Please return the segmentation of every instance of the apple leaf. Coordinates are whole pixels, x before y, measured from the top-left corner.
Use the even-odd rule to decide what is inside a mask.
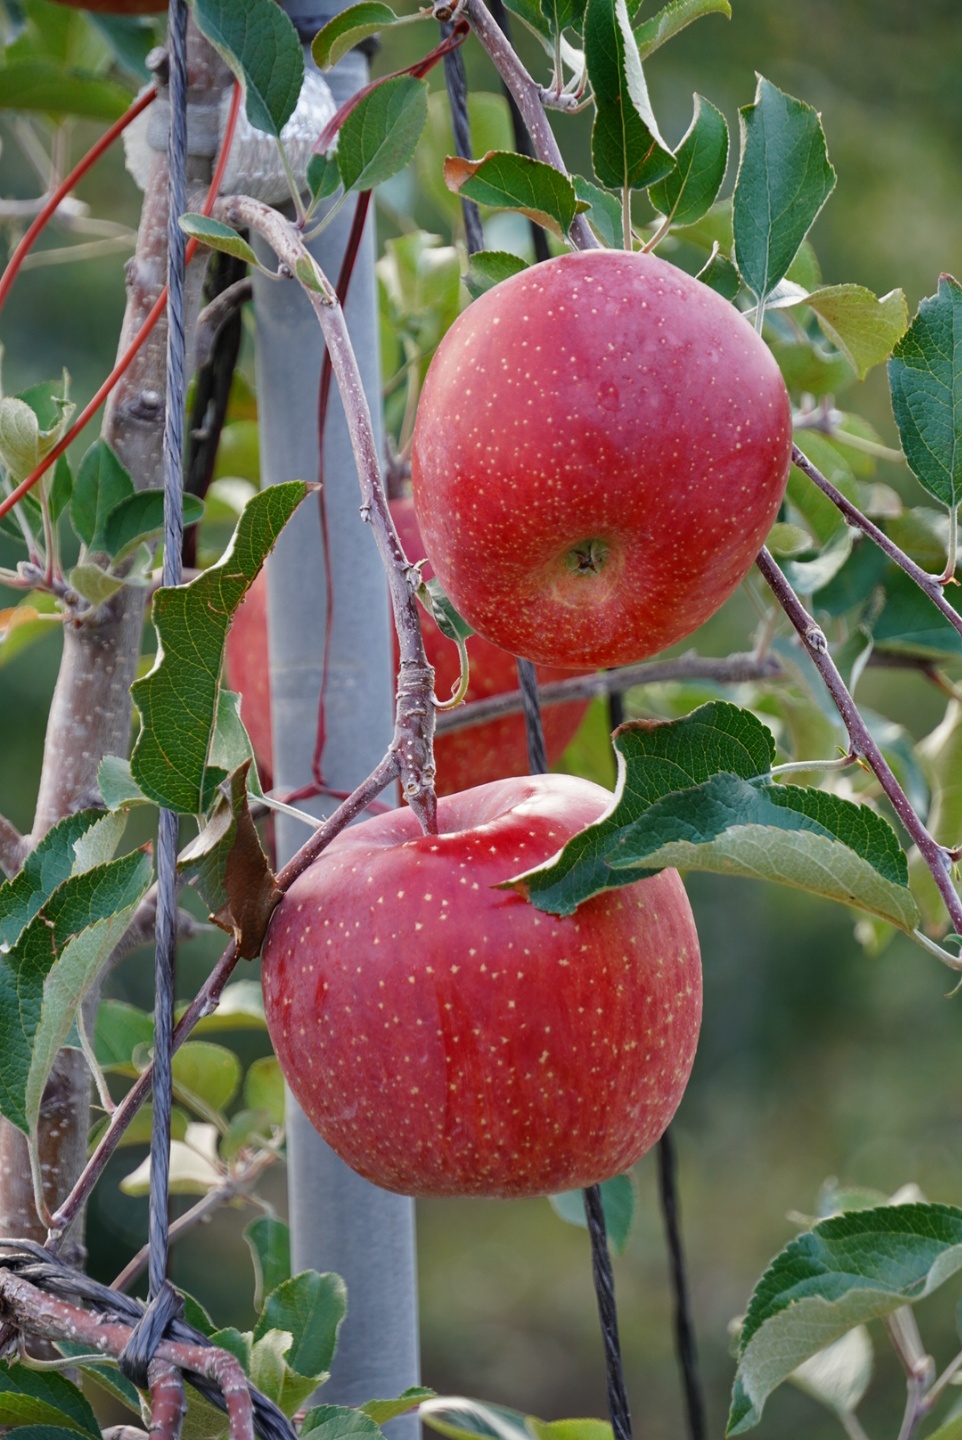
[[[21,111],[39,111],[49,115],[74,116],[109,122],[118,119],[131,104],[130,89],[103,76],[77,70],[65,70],[51,60],[31,59],[3,66],[0,70],[0,109]]]
[[[635,36],[632,31],[625,0],[588,0],[584,23],[584,40],[587,69],[596,105],[591,141],[594,172],[603,185],[622,191],[626,188],[643,188],[664,178],[674,169],[675,160],[660,134],[651,106]]]
[[[797,1387],[840,1416],[851,1415],[860,1403],[871,1379],[874,1363],[874,1353],[869,1332],[863,1324],[855,1327],[796,1367],[787,1378]]]
[[[598,186],[579,175],[572,175],[577,200],[588,207],[583,212],[589,223],[608,247],[619,248],[623,242],[622,223],[622,208],[620,199],[609,191]]]
[[[267,487],[252,498],[240,518],[229,548],[221,560],[186,586],[161,588],[155,596],[152,613],[159,640],[157,658],[151,671],[131,688],[143,722],[131,759],[132,780],[155,802],[179,813],[202,813],[227,772],[211,770],[208,761],[215,734],[221,662],[230,621],[291,514],[307,492],[304,482],[293,481]]]
[[[908,325],[908,314],[904,291],[894,290],[880,298],[864,287],[852,283],[818,288],[809,292],[803,302],[815,312],[822,330],[851,363],[859,378],[863,380],[870,369],[888,358]]]
[[[191,1040],[180,1046],[173,1056],[172,1064],[174,1091],[180,1101],[198,1114],[213,1116],[222,1114],[240,1091],[242,1076],[241,1062],[233,1051],[224,1046],[211,1043]]]
[[[834,188],[836,176],[827,154],[825,138],[817,112],[760,77],[754,103],[741,109],[742,151],[733,200],[734,258],[741,276],[762,304],[787,273],[805,236]]]
[[[137,492],[123,500],[111,510],[105,521],[103,536],[105,550],[115,561],[121,559],[139,544],[162,535],[164,524],[164,492],[158,488]],[[187,528],[199,522],[205,513],[204,501],[186,492],[183,496],[183,526]]]
[[[265,1297],[291,1276],[290,1247],[290,1233],[288,1225],[272,1215],[262,1215],[249,1223],[243,1232],[244,1238],[250,1250],[255,1274],[255,1307],[260,1311]]]
[[[20,871],[0,885],[0,946],[11,946],[58,887],[71,877],[108,862],[113,856],[126,826],[126,814],[105,815],[100,809],[87,809],[66,817],[51,828],[27,857]]]
[[[552,38],[551,29],[538,0],[505,0],[506,8],[520,19],[536,34],[544,40],[551,42]]]
[[[149,857],[138,851],[72,875],[48,895],[12,945],[0,953],[0,1110],[19,1130],[32,1135],[37,1123],[43,1091],[57,1053],[69,1035],[83,997],[126,931],[133,913],[151,883],[152,869]]]
[[[846,525],[839,528],[827,543],[817,558],[809,560],[789,560],[783,567],[785,575],[794,590],[803,595],[813,595],[826,587],[842,569],[852,552],[855,531]]]
[[[529,1418],[521,1412],[502,1406],[461,1397],[439,1397],[422,1404],[419,1412],[421,1420],[451,1440],[531,1440],[531,1431],[528,1424]]]
[[[202,214],[190,212],[178,217],[178,224],[187,235],[210,249],[227,254],[257,269],[263,269],[253,249],[233,227]]]
[[[630,1175],[622,1174],[602,1183],[600,1188],[608,1241],[611,1248],[617,1253],[623,1253],[630,1232],[635,1210],[635,1194]],[[583,1190],[579,1189],[548,1197],[553,1209],[565,1222],[587,1229],[587,1223]]]
[[[36,1371],[18,1363],[0,1369],[0,1423],[3,1427],[54,1425],[100,1440],[101,1433],[91,1406],[76,1385],[57,1373]]]
[[[552,166],[526,156],[509,152],[490,152],[477,162],[451,156],[444,162],[444,180],[449,189],[463,197],[491,207],[518,210],[562,240],[567,233],[578,209],[574,187],[570,179]]]
[[[363,1410],[339,1405],[322,1405],[308,1410],[300,1429],[300,1434],[303,1438],[309,1435],[315,1440],[379,1440],[381,1432],[375,1420]]]
[[[99,1002],[93,1040],[94,1054],[100,1067],[106,1071],[120,1069],[128,1071],[132,1068],[134,1053],[138,1048],[151,1046],[153,1039],[153,1018],[149,1013],[125,1002],[110,999]]]
[[[328,1375],[336,1346],[339,1329],[346,1313],[347,1300],[345,1283],[337,1274],[307,1271],[284,1281],[271,1292],[257,1321],[253,1334],[255,1343],[271,1329],[287,1330],[296,1337],[285,1362],[297,1375],[313,1379],[316,1386]]]
[[[675,152],[675,170],[649,189],[649,197],[654,208],[674,224],[681,226],[694,224],[705,216],[715,201],[724,179],[728,161],[729,139],[727,123],[723,114],[700,95],[696,94],[693,119],[689,128]]]
[[[466,287],[474,299],[503,280],[527,268],[527,262],[515,255],[508,252],[494,251],[478,251],[470,257],[469,267],[465,280]]]
[[[106,441],[98,440],[85,452],[78,469],[70,506],[71,519],[75,532],[92,552],[106,550],[105,535],[108,518],[116,507],[134,495],[134,486],[129,474]]]
[[[731,19],[731,9],[729,0],[671,0],[660,12],[635,27],[640,56],[644,59],[694,21],[709,14],[717,13]],[[633,10],[642,8],[636,4]]]
[[[306,174],[307,181],[313,200],[318,201],[328,198],[336,192],[342,183],[337,164],[336,155],[313,154],[308,162]]]
[[[367,93],[350,112],[338,131],[337,165],[345,190],[370,190],[403,170],[412,158],[427,120],[427,83],[408,74],[388,78]]]
[[[351,5],[328,21],[315,36],[311,45],[312,58],[319,69],[325,70],[336,64],[345,54],[364,40],[397,22],[398,17],[390,6],[379,0],[362,0],[362,3]]]
[[[197,836],[179,855],[176,868],[201,894],[213,922],[233,936],[240,958],[254,959],[259,955],[270,916],[280,896],[266,855],[261,845],[248,803],[247,776],[251,761],[247,761],[223,783],[229,787],[229,795],[220,790]]]
[[[923,1299],[962,1268],[962,1210],[938,1204],[910,1203],[850,1211],[828,1218],[794,1239],[773,1261],[752,1294],[739,1340],[738,1362],[727,1434],[741,1434],[758,1422],[768,1395],[800,1365],[855,1327]]]
[[[275,0],[193,0],[192,15],[201,31],[219,53],[244,87],[247,117],[254,128],[277,138],[296,108],[304,77],[304,59],[301,44],[292,22]]]
[[[225,1182],[226,1174],[217,1159],[218,1128],[211,1124],[189,1123],[183,1140],[170,1140],[169,1194],[205,1195]],[[123,1193],[134,1196],[149,1195],[151,1183],[151,1158],[148,1154],[137,1167],[120,1181],[120,1188]]]
[[[898,567],[888,566],[884,574],[884,607],[871,621],[870,628],[876,647],[880,650],[916,660],[942,662],[962,658],[962,637],[918,586]],[[953,594],[947,589],[944,597],[951,603]]]
[[[740,277],[736,268],[730,259],[715,242],[708,261],[698,273],[696,278],[727,300],[733,302],[737,296],[741,285]]]
[[[936,295],[923,300],[911,325],[896,346],[888,367],[893,409],[906,460],[923,487],[951,509],[962,499],[962,286],[949,275],[941,275]]]
[[[592,895],[668,866],[774,880],[867,910],[910,932],[918,925],[918,910],[908,888],[906,858],[890,825],[874,811],[825,791],[772,783],[773,736],[751,713],[721,701],[708,703],[680,720],[632,722],[616,731],[615,746],[619,756],[619,787],[607,813],[566,845],[556,858],[508,883],[527,895],[539,909],[566,915]]]
[[[273,1055],[255,1060],[248,1068],[244,1082],[244,1102],[250,1108],[265,1112],[273,1125],[281,1127],[285,1122],[286,1099],[285,1081],[277,1061]]]
[[[427,1387],[415,1386],[407,1389],[396,1398],[388,1399],[376,1399],[366,1402],[359,1408],[380,1426],[390,1420],[419,1406],[425,1401],[436,1398],[436,1392]]]
[[[257,980],[238,980],[227,986],[222,993],[214,1011],[198,1020],[191,1033],[195,1036],[216,1033],[231,1030],[265,1030],[266,1025],[261,982]],[[177,1009],[178,1020],[187,1007],[185,1003]]]

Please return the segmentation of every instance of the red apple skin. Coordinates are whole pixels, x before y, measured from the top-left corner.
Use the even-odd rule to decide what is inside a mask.
[[[553,775],[511,778],[445,798],[439,805],[440,834],[424,836],[409,808],[394,811],[346,829],[291,887],[274,913],[264,949],[262,973],[268,1027],[282,1070],[307,1117],[347,1164],[382,1188],[416,1196],[521,1196],[553,1193],[603,1181],[627,1169],[659,1139],[681,1099],[693,1062],[702,1011],[699,940],[678,872],[666,871],[594,898],[567,919],[540,913],[515,891],[491,888],[544,860],[605,809],[612,796],[589,781]]]
[[[564,254],[528,269],[490,289],[465,310],[444,337],[429,368],[416,418],[412,455],[413,495],[425,548],[446,594],[475,630],[496,645],[545,664],[611,666],[639,661],[688,636],[720,607],[747,573],[779,509],[788,475],[792,440],[790,400],[772,353],[733,306],[703,284],[655,256],[608,250]]]
[[[268,672],[266,576],[260,574],[236,614],[226,644],[226,675],[228,687],[241,693],[241,717],[249,733],[264,786],[271,786],[272,742]],[[436,737],[437,793],[448,794],[506,776],[526,773],[529,767],[524,719],[516,714]],[[517,667],[515,657],[473,635],[468,641],[470,680],[468,702],[518,690]],[[459,680],[460,668],[457,647],[444,637],[424,610],[420,612],[427,658],[436,671],[435,688],[439,699],[446,699]],[[544,707],[542,718],[549,764],[557,761],[575,734],[589,704],[584,699]],[[390,510],[406,553],[414,561],[424,558],[423,547],[411,498],[392,500]],[[570,677],[572,671],[542,666],[537,675],[541,684]],[[430,579],[429,563],[421,573]]]

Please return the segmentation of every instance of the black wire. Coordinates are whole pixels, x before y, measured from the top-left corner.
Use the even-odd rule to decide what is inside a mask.
[[[584,1189],[583,1196],[591,1246],[593,1275],[605,1356],[609,1412],[615,1440],[632,1440],[631,1420],[622,1364],[614,1290],[614,1281],[600,1187],[596,1185]]]
[[[659,1190],[666,1231],[675,1308],[674,1318],[676,1345],[683,1380],[690,1440],[707,1440],[704,1402],[698,1367],[697,1352],[681,1235],[676,1158],[674,1144],[669,1128],[662,1137],[658,1149]]]
[[[502,88],[508,104],[516,151],[531,158],[535,158],[533,145],[519,108],[513,94],[502,81]],[[533,221],[530,223],[535,259],[539,263],[550,258],[550,253],[546,233],[542,227]],[[506,38],[510,41],[510,22],[502,0],[490,0],[489,8],[495,21]]]
[[[533,663],[527,660],[518,658],[517,665],[520,692],[526,731],[527,747],[530,773],[541,774],[548,772],[548,765],[545,741],[540,709],[536,671]]]
[[[456,154],[467,160],[473,159],[467,101],[467,83],[462,51],[459,47],[446,52],[443,58],[444,75],[448,94]],[[462,195],[461,204],[467,250],[470,256],[484,249],[483,229],[479,208],[475,202]],[[446,40],[452,32],[453,26],[443,21],[440,26],[442,35]]]

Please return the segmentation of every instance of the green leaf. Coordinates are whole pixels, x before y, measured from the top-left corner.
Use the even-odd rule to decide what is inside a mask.
[[[70,1033],[81,1002],[105,962],[126,931],[133,912],[151,883],[152,869],[149,858],[138,851],[107,864],[98,865],[66,880],[49,896],[9,950],[0,954],[0,1111],[24,1133],[32,1134],[36,1126],[44,1087],[58,1052]]]
[[[896,347],[888,366],[893,408],[906,459],[922,485],[948,507],[954,508],[962,497],[962,287],[951,276],[942,275],[936,295],[922,301],[915,319]]]
[[[146,61],[148,54],[160,41],[157,19],[147,16],[131,16],[100,14],[88,14],[87,20],[106,40],[117,64],[138,85],[148,83],[151,77]]]
[[[600,1187],[609,1245],[617,1254],[624,1250],[633,1221],[635,1205],[634,1187],[630,1176],[624,1173],[605,1182]],[[575,1190],[548,1197],[553,1209],[565,1222],[587,1229],[583,1190]]]
[[[76,1386],[59,1373],[33,1370],[19,1363],[0,1368],[0,1425],[7,1427],[40,1425],[63,1427],[100,1440],[100,1429],[90,1404]]]
[[[15,397],[4,397],[0,402],[0,460],[6,466],[15,483],[25,479],[40,462],[40,427],[33,409],[24,401]]]
[[[124,587],[125,580],[110,574],[98,565],[93,563],[82,563],[75,566],[68,572],[67,579],[72,588],[95,608],[104,603]]]
[[[410,75],[399,75],[385,80],[366,95],[349,114],[340,128],[336,155],[338,167],[345,190],[362,190],[374,188],[402,170],[412,158],[427,120],[427,83]]]
[[[502,1406],[461,1397],[441,1397],[424,1402],[419,1411],[422,1421],[452,1440],[494,1440],[531,1440],[528,1418],[521,1412]]]
[[[351,5],[326,23],[312,41],[311,50],[315,64],[322,70],[330,68],[359,43],[398,21],[398,17],[390,6],[378,0],[362,0],[362,3]]]
[[[265,1297],[273,1292],[277,1286],[291,1278],[290,1245],[290,1231],[287,1225],[273,1216],[263,1215],[250,1222],[243,1233],[251,1253],[255,1275],[255,1287],[254,1304],[259,1311],[262,1307]]]
[[[89,72],[66,70],[47,60],[22,60],[0,68],[0,108],[21,111],[38,111],[58,117],[73,116],[110,122],[119,118],[130,105],[131,99],[129,90],[116,82]]]
[[[169,1194],[204,1195],[224,1183],[226,1172],[219,1162],[217,1152],[218,1128],[212,1124],[189,1123],[183,1140],[172,1140],[170,1147]],[[148,1195],[151,1188],[151,1159],[148,1155],[134,1170],[120,1181],[120,1188],[123,1193],[134,1196]]]
[[[140,1418],[141,1414],[139,1393],[120,1371],[114,1362],[89,1362],[78,1367],[82,1375],[89,1377],[111,1397],[126,1406]],[[78,1356],[90,1354],[89,1347],[60,1340],[55,1343],[58,1350],[65,1356]]]
[[[71,518],[74,530],[91,552],[102,552],[105,548],[105,534],[108,517],[117,506],[134,494],[134,487],[130,476],[108,444],[98,439],[86,452],[78,468],[71,504]]]
[[[762,303],[785,276],[803,240],[835,185],[835,172],[828,159],[825,139],[818,114],[812,107],[785,94],[760,76],[754,104],[741,109],[742,153],[733,199],[735,262],[744,281]]]
[[[880,298],[864,287],[851,284],[817,288],[809,293],[805,302],[817,315],[822,330],[851,363],[861,380],[871,368],[887,359],[908,325],[908,315],[904,292],[897,289]]]
[[[104,1071],[121,1069],[129,1073],[133,1066],[133,1055],[138,1048],[151,1046],[153,1041],[153,1018],[149,1013],[120,1000],[109,999],[100,1001],[98,1007],[93,1042],[94,1053],[98,1063]]]
[[[872,810],[825,791],[771,783],[770,773],[775,741],[765,726],[748,712],[724,702],[710,702],[679,721],[638,721],[620,730],[614,741],[622,762],[618,791],[610,813],[572,839],[553,861],[509,882],[550,913],[569,914],[588,897],[667,866],[770,879],[868,910],[909,932],[918,924],[918,910],[908,888],[906,860],[891,826]]]
[[[233,1051],[211,1042],[188,1041],[176,1051],[172,1063],[175,1094],[182,1103],[202,1114],[222,1114],[239,1092],[242,1075],[241,1062]]]
[[[612,1428],[609,1422],[593,1418],[566,1419],[550,1422],[542,1421],[530,1415],[525,1422],[537,1440],[612,1440]]]
[[[426,1387],[416,1386],[409,1388],[393,1399],[375,1399],[364,1403],[360,1408],[380,1426],[420,1405],[424,1401],[436,1398],[436,1392]]]
[[[262,268],[253,249],[234,228],[203,214],[189,212],[178,217],[178,223],[183,231],[189,236],[210,249],[230,255],[257,269]]]
[[[51,828],[27,857],[20,871],[0,885],[0,946],[11,946],[58,887],[66,880],[107,862],[113,857],[126,825],[126,814],[105,815],[100,809],[86,809],[66,817]]]
[[[49,503],[51,518],[55,525],[69,504],[72,496],[74,480],[70,464],[66,455],[60,455],[54,465],[49,492]]]
[[[130,770],[129,761],[119,756],[108,755],[102,760],[98,769],[98,785],[105,805],[111,811],[136,804],[149,803],[147,798],[133,780]]]
[[[577,211],[577,202],[572,181],[552,166],[526,156],[509,152],[491,152],[477,162],[450,156],[444,163],[444,178],[448,188],[463,197],[491,207],[518,210],[561,239],[566,235]]]
[[[674,167],[674,159],[659,132],[651,107],[635,37],[632,32],[625,0],[588,0],[584,25],[585,58],[596,105],[596,114],[592,130],[592,159],[595,172],[602,184],[620,191],[627,187],[642,188],[663,179]]]
[[[717,13],[731,19],[731,9],[729,0],[672,0],[656,15],[636,26],[635,32],[640,54],[643,60],[694,21],[708,14]],[[640,5],[635,5],[632,9],[641,9]]]
[[[550,26],[544,14],[539,0],[506,0],[506,8],[520,19],[536,34],[549,42],[552,38]]]
[[[340,174],[337,164],[336,155],[328,155],[313,154],[308,162],[306,176],[309,189],[314,200],[319,201],[327,198],[335,193],[341,184]]]
[[[275,0],[193,0],[192,13],[197,25],[244,86],[247,117],[254,128],[277,137],[295,110],[304,78],[304,61],[302,47],[292,22]]]
[[[471,256],[465,282],[471,296],[475,298],[503,280],[527,268],[527,262],[514,254],[500,251],[480,251]]]
[[[279,1064],[273,1056],[265,1056],[251,1063],[244,1080],[244,1101],[249,1108],[263,1111],[268,1115],[272,1124],[279,1128],[284,1124],[286,1095],[284,1081]]]
[[[612,248],[619,248],[623,242],[622,209],[620,198],[578,175],[572,177],[577,200],[588,207],[584,212],[586,219],[605,244]]]
[[[838,529],[818,556],[810,560],[791,560],[784,567],[784,571],[793,589],[804,595],[812,595],[822,590],[835,578],[851,555],[855,533],[851,527],[845,525]]]
[[[262,987],[259,980],[240,980],[228,985],[223,992],[214,1012],[201,1018],[191,1031],[194,1036],[228,1031],[247,1030],[264,1030],[266,1026]]]
[[[924,661],[958,660],[962,654],[962,637],[918,586],[899,568],[890,565],[884,575],[885,602],[881,612],[872,619],[870,627],[876,647],[885,652]],[[945,598],[951,603],[951,591],[947,591]]]
[[[335,1405],[325,1405],[312,1408],[307,1412],[300,1431],[302,1437],[310,1435],[316,1440],[377,1440],[381,1433],[377,1423],[364,1410]]]
[[[723,114],[701,96],[696,93],[693,121],[675,152],[675,169],[661,181],[649,189],[649,198],[654,208],[676,225],[683,226],[696,223],[706,215],[715,201],[724,179],[728,161],[729,140],[727,123]]]
[[[728,256],[723,253],[716,243],[708,260],[696,278],[730,302],[734,301],[739,291],[741,283],[738,271]]]
[[[232,616],[248,590],[285,523],[308,490],[303,482],[296,481],[270,486],[255,495],[243,512],[231,543],[222,560],[186,586],[158,590],[153,603],[153,617],[159,639],[157,660],[148,674],[131,688],[143,720],[130,762],[133,779],[152,800],[180,813],[201,813],[213,795],[207,757],[213,741],[223,649]]]
[[[753,1293],[742,1329],[728,1434],[741,1434],[759,1421],[767,1396],[803,1362],[855,1327],[924,1298],[962,1268],[962,1210],[935,1204],[903,1204],[847,1212],[824,1221],[794,1239],[772,1263]]]
[[[272,1329],[289,1331],[296,1338],[286,1358],[288,1364],[298,1375],[311,1378],[318,1384],[328,1375],[336,1346],[338,1331],[346,1313],[347,1300],[344,1282],[337,1274],[306,1271],[283,1282],[272,1291],[259,1317],[253,1333],[255,1342]]]
[[[872,1376],[874,1353],[868,1330],[860,1324],[805,1361],[787,1377],[794,1385],[840,1416],[851,1415],[861,1402]]]

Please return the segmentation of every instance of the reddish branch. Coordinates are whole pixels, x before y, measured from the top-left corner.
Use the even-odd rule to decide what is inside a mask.
[[[962,903],[952,881],[950,852],[934,840],[916,813],[865,724],[830,654],[824,633],[804,608],[770,553],[764,547],[756,560],[757,567],[796,630],[813,663],[818,670],[840,714],[848,732],[853,753],[863,758],[875,774],[907,833],[918,848],[936,883],[956,932],[962,935]],[[944,952],[940,952],[946,964],[955,969],[962,970],[962,957],[957,959]]]
[[[166,1440],[176,1440],[183,1411],[183,1391],[179,1373],[196,1374],[213,1383],[223,1396],[228,1415],[231,1440],[254,1440],[253,1406],[247,1378],[239,1361],[230,1352],[208,1345],[164,1339],[159,1343],[149,1374],[152,1399],[160,1404],[150,1431]],[[131,1325],[50,1294],[16,1273],[0,1268],[0,1320],[42,1340],[79,1342],[90,1351],[117,1359],[125,1349],[133,1330]]]

